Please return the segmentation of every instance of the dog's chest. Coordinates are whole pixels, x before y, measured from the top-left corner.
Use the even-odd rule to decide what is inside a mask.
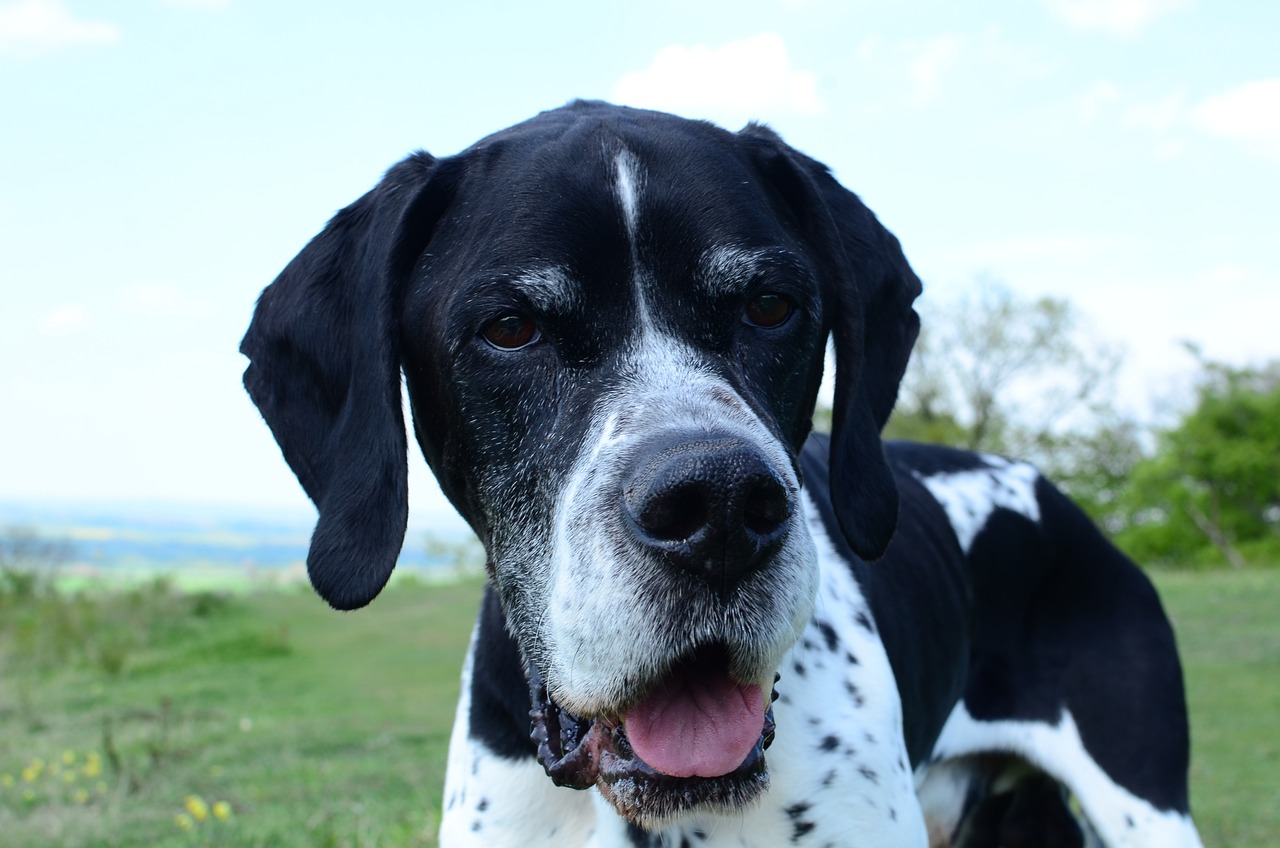
[[[782,665],[774,707],[778,736],[767,753],[771,787],[751,809],[726,815],[702,814],[660,831],[646,833],[622,821],[594,789],[584,792],[555,788],[534,760],[514,761],[497,758],[469,734],[454,732],[441,836],[443,845],[654,846],[712,848],[790,845],[811,846],[924,846],[924,829],[903,738],[898,691],[871,612],[846,563],[839,559],[811,504],[806,504],[819,555],[821,580],[814,617]],[[457,720],[466,722],[465,695]]]

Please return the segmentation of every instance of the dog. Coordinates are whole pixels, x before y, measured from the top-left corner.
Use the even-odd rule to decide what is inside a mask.
[[[319,514],[307,562],[314,589],[337,610],[366,606],[388,581],[404,539],[407,511],[403,374],[416,439],[443,492],[485,545],[488,580],[465,666],[447,765],[441,845],[1004,847],[1201,845],[1187,805],[1188,723],[1175,637],[1149,580],[1030,465],[998,457],[880,439],[919,328],[913,302],[922,290],[895,237],[827,170],[757,123],[734,134],[708,123],[595,102],[574,102],[497,133],[450,158],[413,153],[328,224],[263,292],[240,350],[251,360],[243,381]],[[830,437],[810,432],[829,338],[835,351],[834,420]]]

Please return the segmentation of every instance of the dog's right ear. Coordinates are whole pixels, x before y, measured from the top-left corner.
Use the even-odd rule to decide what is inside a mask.
[[[447,201],[437,160],[420,152],[393,167],[377,187],[338,213],[263,292],[240,349],[250,360],[243,382],[319,514],[307,561],[310,579],[317,592],[336,609],[353,609],[369,603],[387,582],[401,550],[407,521],[407,449],[401,399],[398,311],[405,283]]]

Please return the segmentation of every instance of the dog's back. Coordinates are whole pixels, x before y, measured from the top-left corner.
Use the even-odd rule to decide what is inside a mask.
[[[1152,584],[1137,566],[1109,542],[1081,509],[1030,465],[969,451],[904,442],[885,445],[902,497],[899,532],[881,560],[867,564],[843,549],[866,594],[902,694],[905,736],[929,816],[964,837],[963,845],[1002,844],[1011,832],[1038,834],[1031,845],[1056,844],[1048,834],[1076,829],[1057,783],[1075,795],[1093,827],[1111,844],[1131,844],[1126,835],[1142,827],[1155,835],[1135,845],[1199,845],[1188,815],[1189,738],[1182,678],[1173,632]],[[825,437],[815,436],[806,449],[806,478],[829,527],[835,521],[824,499]]]

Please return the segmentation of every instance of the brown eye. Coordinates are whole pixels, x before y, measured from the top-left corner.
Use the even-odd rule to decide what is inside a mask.
[[[481,335],[494,347],[504,350],[514,350],[522,348],[538,340],[540,333],[535,323],[527,317],[519,314],[507,314],[490,321],[482,330]]]
[[[792,302],[785,296],[774,293],[765,293],[756,296],[746,304],[744,317],[747,322],[753,325],[764,328],[772,328],[780,326],[788,319],[794,308]]]

